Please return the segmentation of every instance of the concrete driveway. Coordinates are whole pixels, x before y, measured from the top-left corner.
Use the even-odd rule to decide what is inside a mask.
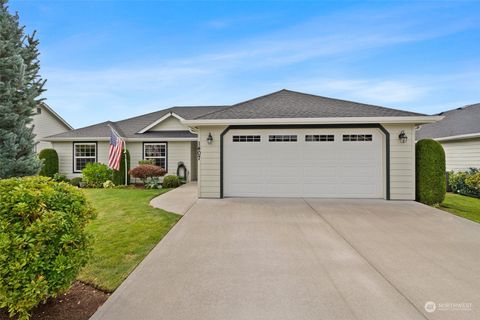
[[[272,199],[238,199],[208,200],[200,199],[91,319],[165,319],[172,320],[207,319],[273,319],[383,319],[480,319],[480,225],[414,202],[404,202],[373,200]],[[430,312],[426,312],[426,302]]]

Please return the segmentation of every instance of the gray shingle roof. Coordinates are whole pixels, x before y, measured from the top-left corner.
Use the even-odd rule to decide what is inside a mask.
[[[435,123],[422,125],[416,133],[416,140],[427,138],[440,138],[460,135],[480,133],[480,103],[479,103],[439,113],[446,118]]]
[[[317,118],[340,117],[385,117],[408,116],[424,116],[423,114],[393,109],[372,105],[343,100],[335,99],[297,92],[284,89],[276,92],[230,106],[188,106],[184,107],[178,106],[115,122],[108,121],[52,136],[47,138],[92,138],[109,137],[110,133],[109,124],[122,136],[128,138],[188,138],[197,136],[188,131],[155,132],[137,133],[157,120],[172,112],[187,120],[212,119],[247,119],[282,118]]]
[[[250,100],[207,114],[198,116],[196,119],[247,119],[282,118],[315,118],[338,117],[384,117],[407,116],[424,116],[424,114],[393,109],[372,105],[330,98],[297,92],[284,89],[279,91]]]
[[[110,129],[108,125],[111,125],[122,137],[131,138],[193,138],[197,136],[189,131],[175,131],[147,132],[143,134],[136,134],[142,129],[171,112],[175,113],[185,119],[193,119],[203,114],[214,112],[225,106],[186,106],[184,107],[175,107],[154,112],[131,118],[114,122],[108,121],[74,130],[48,137],[49,138],[85,138],[110,137]]]

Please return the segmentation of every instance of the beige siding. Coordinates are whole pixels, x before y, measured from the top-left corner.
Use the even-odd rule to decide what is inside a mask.
[[[475,139],[470,139],[441,142],[446,154],[446,167],[447,171],[463,171],[473,167],[474,168],[480,168],[480,137]]]
[[[147,131],[152,131],[171,130],[188,130],[180,121],[180,120],[173,116],[169,117]]]
[[[415,200],[415,168],[414,157],[415,153],[414,136],[414,125],[406,124],[385,124],[384,127],[390,132],[390,188],[392,200]],[[220,134],[226,127],[201,127],[199,131],[199,141],[201,149],[201,158],[199,162],[198,175],[199,197],[206,198],[216,198],[220,197]],[[403,129],[408,137],[407,143],[399,143],[398,135]],[[210,146],[205,142],[210,131],[214,140]]]
[[[389,131],[390,135],[390,195],[392,200],[415,200],[415,143],[414,139],[415,135],[415,126],[406,124],[384,124],[383,126]],[[398,136],[403,129],[408,137],[407,143],[400,143]]]
[[[191,167],[191,141],[169,141],[168,144],[168,174],[173,175],[177,175],[178,162],[183,162],[186,167],[188,172],[188,176],[187,177],[190,181]]]
[[[199,197],[204,198],[220,198],[220,135],[225,128],[225,126],[216,126],[214,127],[202,127],[199,131],[199,141],[201,153],[200,159],[198,163],[198,187]],[[209,133],[211,133],[213,138],[213,143],[209,145],[206,141]]]
[[[179,161],[183,161],[189,173],[191,169],[191,142],[189,141],[181,142],[168,142],[168,174],[176,175],[177,166]],[[78,173],[73,173],[73,142],[69,142],[53,142],[53,147],[57,152],[59,156],[59,172],[65,174],[70,178],[82,175]],[[127,142],[127,147],[130,153],[131,160],[130,164],[132,168],[138,165],[138,162],[143,159],[143,142]],[[97,142],[97,154],[98,162],[106,164],[108,163],[108,157],[109,143],[106,141]]]
[[[65,132],[70,130],[60,121],[54,116],[44,107],[40,107],[42,111],[38,114],[34,115],[32,124],[34,125],[33,133],[36,135],[35,142],[39,142],[36,146],[36,151],[39,152],[44,149],[48,148],[52,148],[52,143],[44,141],[39,141],[43,138],[48,136]]]

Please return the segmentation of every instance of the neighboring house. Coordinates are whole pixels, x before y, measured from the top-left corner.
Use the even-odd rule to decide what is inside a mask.
[[[70,176],[78,175],[85,163],[93,161],[107,162],[109,131],[108,123],[126,138],[133,166],[141,159],[155,159],[156,163],[167,167],[169,173],[175,174],[179,161],[183,162],[189,171],[191,180],[198,180],[198,195],[203,198],[244,197],[315,197],[403,199],[413,200],[415,196],[415,126],[440,120],[442,116],[433,116],[307,94],[286,90],[283,90],[230,106],[208,107],[177,107],[117,122],[107,122],[49,137],[60,157],[60,170]]]
[[[52,144],[47,141],[42,141],[43,138],[68,131],[73,130],[73,127],[71,126],[51,108],[45,103],[41,102],[37,107],[34,114],[32,123],[34,127],[32,132],[36,135],[35,138],[36,145],[35,150],[37,153],[44,149],[52,148]]]
[[[443,112],[438,115],[444,116],[444,119],[436,123],[422,125],[416,133],[417,140],[428,138],[434,139],[441,143],[445,151],[446,157],[446,167],[447,171],[463,171],[472,168],[480,168],[480,103]]]

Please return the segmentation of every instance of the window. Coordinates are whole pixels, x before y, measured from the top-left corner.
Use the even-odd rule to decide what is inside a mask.
[[[305,135],[305,141],[308,142],[319,142],[330,141],[334,141],[334,135]]]
[[[36,109],[36,113],[39,114],[41,114],[42,110],[41,108],[37,107]]]
[[[92,163],[96,162],[97,149],[97,145],[94,141],[93,143],[74,143],[74,166],[73,171],[76,173],[81,172],[85,167],[87,163]]]
[[[240,136],[236,135],[232,137],[232,141],[235,142],[260,142],[261,140],[260,135],[242,135]]]
[[[372,141],[372,135],[370,134],[346,134],[348,135],[343,135],[343,141]]]
[[[269,142],[297,142],[297,135],[269,135]]]
[[[155,165],[159,166],[167,170],[167,144],[165,143],[144,143],[144,159],[147,160],[153,160]]]

